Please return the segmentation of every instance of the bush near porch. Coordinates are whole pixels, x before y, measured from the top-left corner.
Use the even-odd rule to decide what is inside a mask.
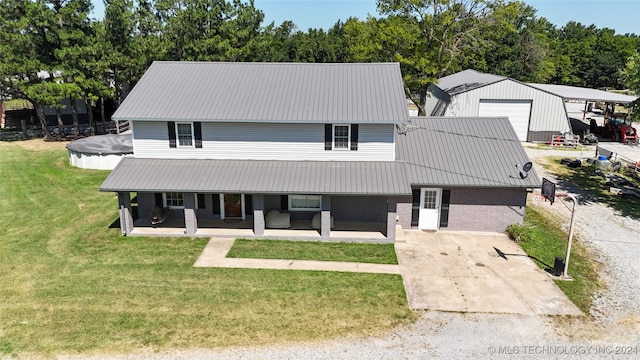
[[[73,168],[69,166],[64,143],[43,143],[39,139],[25,142],[0,142],[0,205],[3,210],[0,221],[0,354],[23,357],[52,357],[62,354],[89,354],[93,355],[166,350],[173,348],[201,348],[240,345],[255,345],[324,339],[340,336],[378,334],[415,319],[417,315],[408,308],[401,277],[397,275],[360,274],[324,272],[196,268],[192,266],[208,239],[122,237],[117,226],[110,227],[118,217],[116,195],[98,192],[98,188],[109,172]]]

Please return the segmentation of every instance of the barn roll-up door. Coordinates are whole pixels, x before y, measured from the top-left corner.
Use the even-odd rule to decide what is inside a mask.
[[[508,117],[520,141],[527,141],[531,110],[531,100],[480,100],[478,117]]]

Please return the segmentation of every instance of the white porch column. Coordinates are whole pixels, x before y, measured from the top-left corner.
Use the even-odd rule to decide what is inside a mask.
[[[196,204],[196,193],[184,193],[183,196],[184,206],[185,228],[185,234],[190,235],[194,235],[197,231],[197,227]]]
[[[117,192],[118,199],[121,233],[126,236],[131,233],[134,227],[133,224],[133,220],[131,203],[130,192]]]
[[[331,215],[330,213],[331,205],[331,197],[327,195],[323,195],[321,198],[321,222],[320,220],[321,228],[321,234],[320,232],[322,238],[330,238],[331,223],[330,219]]]

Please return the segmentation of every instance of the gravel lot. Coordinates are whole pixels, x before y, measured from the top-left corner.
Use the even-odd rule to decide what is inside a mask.
[[[383,337],[371,338],[347,338],[324,342],[283,345],[255,348],[197,349],[164,353],[142,353],[110,357],[114,359],[220,359],[401,359],[444,358],[451,359],[482,358],[606,358],[623,359],[640,358],[640,221],[618,216],[612,210],[591,201],[589,196],[562,184],[557,191],[568,191],[578,195],[577,226],[578,236],[593,252],[597,259],[603,263],[602,275],[609,287],[597,297],[592,314],[594,320],[573,318],[495,314],[452,313],[428,311],[416,322]],[[547,156],[584,157],[593,155],[572,151],[528,149],[528,153],[535,163],[538,175],[551,178],[539,165]],[[546,206],[568,221],[570,214],[567,208],[558,203],[551,206],[540,201],[539,206]],[[71,360],[80,357],[64,357]]]
[[[592,313],[600,326],[611,327],[611,324],[622,323],[635,324],[635,334],[637,340],[640,332],[640,221],[619,215],[612,209],[593,201],[591,196],[568,184],[563,183],[558,185],[557,191],[568,192],[577,196],[579,204],[577,209],[576,222],[579,238],[591,249],[596,259],[604,265],[601,275],[607,283],[608,289],[597,296]],[[536,171],[543,176],[555,182],[556,178],[545,172],[539,164],[544,162],[546,156],[585,157],[594,154],[588,152],[580,155],[574,151],[548,150],[538,150],[527,148],[528,154],[536,164]],[[546,206],[545,207],[554,211],[559,216],[569,219],[570,213],[564,206]]]

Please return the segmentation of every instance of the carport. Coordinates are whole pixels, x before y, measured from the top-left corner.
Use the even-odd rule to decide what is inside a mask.
[[[550,92],[563,98],[565,102],[573,100],[584,101],[585,103],[582,121],[584,121],[586,117],[588,102],[601,102],[617,104],[627,104],[635,101],[637,97],[606,91],[595,89],[563,85],[541,84],[530,83],[530,85],[544,91]]]

